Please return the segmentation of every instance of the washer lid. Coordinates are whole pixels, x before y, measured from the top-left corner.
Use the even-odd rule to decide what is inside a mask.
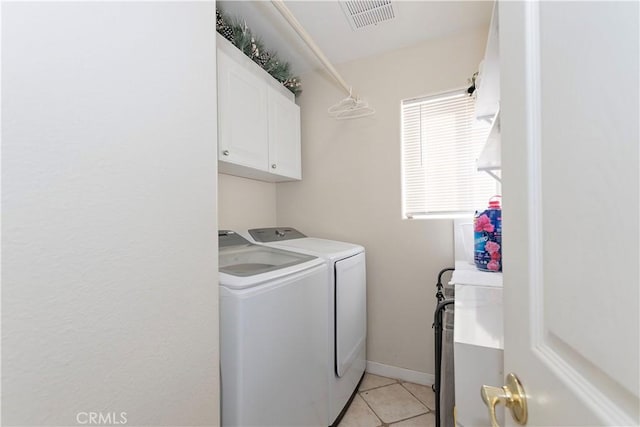
[[[253,276],[294,266],[317,258],[316,257],[259,245],[247,244],[220,247],[219,254],[219,271],[231,275],[241,277]]]

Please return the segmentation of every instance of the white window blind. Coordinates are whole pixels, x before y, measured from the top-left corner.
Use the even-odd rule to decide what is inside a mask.
[[[474,114],[474,100],[463,91],[456,91],[439,95],[417,99],[406,100],[402,102],[402,139],[403,185],[403,215],[406,219],[424,216],[453,216],[486,207],[488,199],[498,191],[496,181],[484,172],[477,172],[476,161],[485,143],[490,125],[476,120]]]

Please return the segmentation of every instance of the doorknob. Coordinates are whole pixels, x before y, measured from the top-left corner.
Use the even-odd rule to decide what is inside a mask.
[[[496,416],[496,404],[503,403],[506,407],[510,409],[513,418],[519,425],[526,425],[528,417],[526,397],[524,390],[521,383],[515,374],[509,373],[506,378],[506,384],[502,387],[496,387],[483,385],[481,389],[481,395],[484,402],[488,407],[492,427],[499,427]]]

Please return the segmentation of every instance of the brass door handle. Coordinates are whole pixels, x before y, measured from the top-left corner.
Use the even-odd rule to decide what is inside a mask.
[[[528,414],[525,393],[521,383],[515,374],[509,373],[506,378],[506,386],[498,387],[483,385],[481,389],[481,395],[484,402],[488,407],[492,427],[499,427],[496,416],[496,405],[502,403],[510,409],[512,417],[518,424],[523,425],[527,424]]]

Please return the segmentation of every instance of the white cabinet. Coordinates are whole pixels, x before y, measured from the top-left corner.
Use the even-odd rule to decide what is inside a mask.
[[[484,426],[489,424],[487,407],[483,403],[479,391],[483,384],[501,384],[504,378],[503,365],[503,329],[502,302],[503,298],[502,273],[495,273],[478,271],[466,261],[456,261],[451,283],[455,284],[454,337],[455,398],[458,424],[462,426]],[[500,404],[497,409],[499,424],[504,426],[504,407]]]
[[[294,95],[225,39],[218,35],[218,146],[219,172],[272,182],[297,180],[301,179],[300,111],[294,100]]]

